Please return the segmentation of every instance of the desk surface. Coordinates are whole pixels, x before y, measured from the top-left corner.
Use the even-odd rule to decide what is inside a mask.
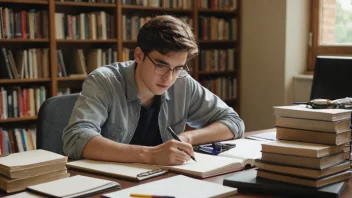
[[[96,198],[101,197],[101,194],[105,194],[111,192],[117,191],[123,189],[150,182],[177,175],[178,174],[172,173],[168,173],[164,175],[139,182],[130,181],[121,179],[94,174],[89,173],[80,171],[72,170],[74,169],[69,169],[68,172],[72,175],[70,176],[77,175],[83,175],[88,176],[105,179],[118,182],[121,186],[121,188],[108,191],[104,191],[103,193],[90,196]],[[240,190],[239,189],[239,194],[231,197],[239,198],[246,197],[244,198],[249,198],[260,197],[265,198],[274,197],[270,195],[268,195],[251,193],[247,192],[240,192]],[[232,173],[231,173],[205,179],[203,180],[221,184],[222,186],[223,179],[232,175],[236,174],[236,172]],[[341,195],[340,198],[345,198],[352,197],[352,179],[350,179],[345,189]],[[275,129],[266,129],[268,130],[263,130],[245,133],[245,136],[260,133],[273,131]],[[6,195],[5,193],[0,191],[0,197],[2,197]]]

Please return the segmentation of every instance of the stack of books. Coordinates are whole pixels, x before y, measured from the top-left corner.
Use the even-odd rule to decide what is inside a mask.
[[[69,177],[69,173],[68,173],[65,165],[68,157],[44,150],[38,149],[40,150],[34,150],[11,154],[0,158],[0,189],[9,193],[20,191],[26,189],[26,187],[55,180],[63,178]]]
[[[350,127],[351,111],[342,109],[310,109],[305,106],[299,105],[293,106],[284,106],[274,107],[274,113],[276,117],[276,137],[278,141],[266,143],[262,144],[262,158],[256,160],[257,172],[258,177],[306,186],[319,188],[334,183],[349,179],[351,176],[350,168],[351,164],[349,160],[350,150],[351,132]]]

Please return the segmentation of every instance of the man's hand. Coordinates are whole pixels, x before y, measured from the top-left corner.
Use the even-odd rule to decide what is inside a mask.
[[[191,141],[191,136],[190,138],[189,133],[184,132],[179,135],[178,136],[181,140],[183,142],[187,143],[192,144]]]
[[[170,140],[160,145],[156,146],[151,149],[150,162],[151,164],[166,165],[178,165],[182,164],[187,161],[191,159],[189,155],[194,156],[192,145],[187,143],[181,142],[174,140]]]

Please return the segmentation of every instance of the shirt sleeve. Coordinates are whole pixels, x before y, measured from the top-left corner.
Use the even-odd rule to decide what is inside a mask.
[[[101,127],[107,118],[109,110],[109,96],[106,90],[108,88],[104,84],[104,79],[96,72],[91,73],[83,83],[82,90],[76,102],[74,107],[68,124],[65,128],[63,132],[63,147],[64,153],[68,156],[73,159],[80,159],[84,148],[90,139],[96,136],[101,136]]]
[[[190,104],[188,113],[187,122],[191,127],[198,128],[204,127],[211,124],[215,122],[219,122],[225,124],[233,133],[235,138],[239,138],[243,136],[245,128],[244,122],[234,110],[232,107],[230,107],[217,96],[205,88],[192,78],[188,77],[190,101],[189,105]]]

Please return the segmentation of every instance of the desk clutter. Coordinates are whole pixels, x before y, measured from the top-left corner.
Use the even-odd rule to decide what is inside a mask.
[[[256,160],[256,165],[259,169],[257,171],[257,177],[295,184],[310,187],[320,188],[336,182],[347,180],[351,177],[350,167],[351,163],[349,162],[351,133],[350,126],[351,110],[337,109],[312,109],[308,108],[304,105],[294,105],[292,106],[284,106],[274,107],[274,114],[276,117],[276,137],[278,141],[266,143],[262,144],[262,158]]]
[[[277,195],[287,195],[288,191],[293,196],[338,197],[345,187],[348,180],[352,175],[350,170],[351,166],[350,158],[351,148],[350,150],[351,133],[350,126],[351,110],[339,109],[311,109],[306,107],[306,105],[294,105],[292,106],[280,106],[274,107],[274,114],[276,117],[276,141],[265,141],[262,145],[262,157],[255,160],[256,170],[243,171],[225,179],[222,183],[227,186],[234,186],[244,191],[249,190],[252,192],[266,192]]]

